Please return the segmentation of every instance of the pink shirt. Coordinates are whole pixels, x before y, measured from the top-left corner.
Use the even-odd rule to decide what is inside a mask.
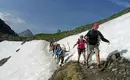
[[[80,49],[84,49],[85,47],[86,41],[84,39],[82,40],[79,39],[76,44],[78,44],[78,48]]]

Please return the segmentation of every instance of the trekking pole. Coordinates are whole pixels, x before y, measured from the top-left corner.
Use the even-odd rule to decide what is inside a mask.
[[[68,41],[67,44],[69,48],[68,52],[69,50],[70,52],[70,47]]]

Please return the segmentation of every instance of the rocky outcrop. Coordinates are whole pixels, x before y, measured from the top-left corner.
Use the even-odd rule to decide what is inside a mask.
[[[18,34],[20,36],[25,37],[29,37],[33,36],[33,33],[28,29]]]
[[[10,55],[9,57],[1,59],[0,62],[0,66],[4,65],[8,60],[9,59],[12,57]]]
[[[66,64],[62,67],[61,67],[56,71],[55,72],[49,80],[130,80],[130,61],[128,61],[128,60],[124,58],[120,58],[120,60],[117,60],[112,62],[108,65],[107,66],[102,72],[101,69],[102,68],[97,68],[96,64],[95,63],[91,64],[89,68],[87,68],[84,64],[75,62],[70,62]],[[105,61],[102,61],[102,66],[104,65]]]
[[[9,27],[11,26],[8,26],[1,18],[0,20],[0,34],[6,34],[16,36],[18,35]]]

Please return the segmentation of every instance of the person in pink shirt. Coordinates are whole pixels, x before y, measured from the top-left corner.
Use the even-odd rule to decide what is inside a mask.
[[[84,63],[86,63],[86,59],[85,50],[86,41],[87,40],[83,39],[83,35],[81,35],[77,42],[73,47],[73,48],[77,45],[78,45],[77,50],[78,48],[78,62],[79,64],[80,60],[81,53],[83,53],[84,59]]]

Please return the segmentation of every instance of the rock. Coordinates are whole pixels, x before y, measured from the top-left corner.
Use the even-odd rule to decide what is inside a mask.
[[[111,80],[111,77],[108,77],[107,80]]]
[[[122,66],[123,67],[127,65],[123,64],[119,64],[119,66]]]
[[[15,32],[11,29],[9,25],[7,25],[1,18],[0,21],[0,37],[4,34],[10,34],[8,35],[19,36],[15,33],[17,32]]]
[[[28,29],[18,34],[20,36],[25,37],[29,37],[33,36],[33,33]]]
[[[118,71],[114,71],[116,72],[113,74],[117,75]]]
[[[117,71],[117,68],[113,69],[112,68],[112,72]]]
[[[119,61],[121,64],[123,61],[122,57]]]
[[[130,77],[126,77],[126,80],[130,80]]]
[[[10,60],[11,56],[9,56],[9,57],[1,59],[0,62],[0,66],[1,66],[7,62],[9,58]]]
[[[122,74],[126,75],[128,73],[126,71]]]
[[[90,69],[93,69],[94,67],[95,66],[90,66]]]
[[[114,80],[118,80],[116,77]]]
[[[120,74],[122,74],[121,70],[119,73]]]
[[[96,70],[91,71],[95,74],[96,72]]]
[[[20,48],[15,51],[17,52],[21,49]]]
[[[111,66],[107,69],[111,69],[113,67]]]
[[[129,70],[127,68],[126,73],[129,74],[130,74]]]

